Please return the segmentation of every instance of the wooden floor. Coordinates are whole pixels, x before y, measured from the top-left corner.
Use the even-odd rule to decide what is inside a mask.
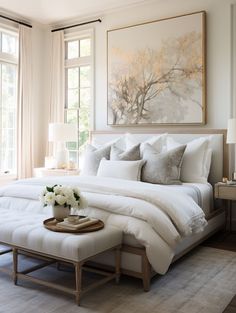
[[[235,295],[232,300],[223,312],[224,313],[236,313],[236,295]]]
[[[227,233],[223,232],[218,232],[218,233],[211,237],[206,241],[202,244],[205,246],[207,246],[219,249],[227,250],[231,251],[236,252],[236,232]]]

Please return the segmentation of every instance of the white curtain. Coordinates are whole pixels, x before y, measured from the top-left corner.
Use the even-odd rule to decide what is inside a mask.
[[[49,118],[48,123],[64,123],[64,112],[65,90],[65,70],[64,66],[65,58],[65,54],[64,31],[58,31],[56,32],[52,32],[51,35],[52,48],[51,49],[51,74],[50,97],[49,114]],[[53,144],[49,143],[47,147],[47,155],[53,155]]]
[[[31,28],[21,25],[19,27],[19,60],[18,83],[18,159],[18,178],[26,178],[32,176],[33,164],[33,125],[32,120],[33,116],[32,101],[32,47]]]
[[[50,109],[49,122],[54,123],[64,123],[64,117],[65,85],[64,62],[65,58],[64,37],[64,31],[58,31],[56,32],[52,32],[52,45],[51,68],[51,81],[50,104]]]

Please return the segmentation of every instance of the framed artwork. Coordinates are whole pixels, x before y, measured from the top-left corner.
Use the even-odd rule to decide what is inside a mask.
[[[107,31],[107,60],[108,102],[107,115],[108,125],[114,126],[157,125],[198,125],[206,123],[206,101],[205,92],[206,88],[205,69],[205,25],[206,13],[203,11],[164,19]]]

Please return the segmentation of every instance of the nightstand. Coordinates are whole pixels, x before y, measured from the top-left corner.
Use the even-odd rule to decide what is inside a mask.
[[[38,177],[55,176],[64,176],[75,175],[79,175],[80,171],[79,169],[70,169],[72,170],[66,169],[51,169],[45,168],[41,167],[43,168],[34,168],[34,177]]]
[[[236,200],[236,185],[231,185],[224,183],[217,183],[216,185],[215,183],[214,195],[215,193],[215,198],[224,200],[228,200],[229,206],[229,230],[231,233],[232,229],[232,202]],[[226,211],[226,223],[227,221],[227,209]]]

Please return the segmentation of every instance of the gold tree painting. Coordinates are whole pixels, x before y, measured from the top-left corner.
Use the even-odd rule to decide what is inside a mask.
[[[205,11],[181,16],[113,30],[107,31],[108,81],[108,125],[166,124],[205,124],[205,26]]]

